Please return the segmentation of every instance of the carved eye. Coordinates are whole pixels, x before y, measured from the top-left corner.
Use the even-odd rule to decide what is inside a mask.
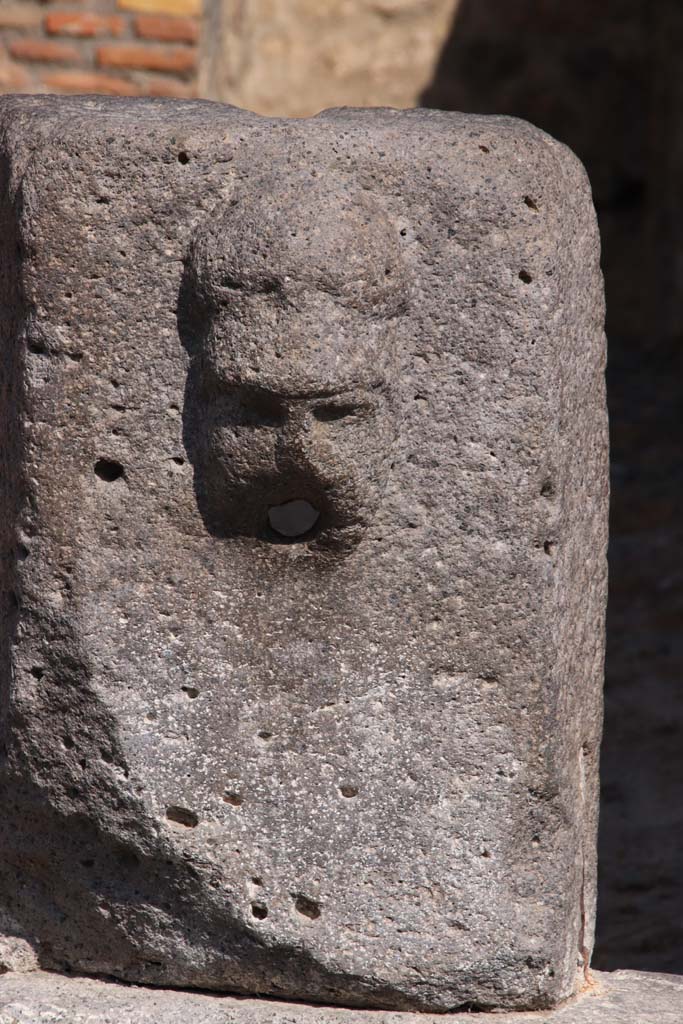
[[[277,396],[265,391],[244,388],[239,393],[239,405],[246,418],[255,424],[272,425],[282,423],[286,416],[286,409],[282,402]]]
[[[220,280],[221,287],[234,291],[244,290],[246,286],[244,282],[236,278],[229,276],[225,276]]]
[[[363,410],[360,406],[349,403],[326,403],[326,404],[315,407],[313,411],[315,418],[321,422],[332,422],[358,415]]]
[[[282,290],[282,282],[274,278],[265,278],[246,281],[231,275],[224,275],[220,281],[221,287],[233,292],[246,292],[252,294],[263,294],[267,295],[277,293],[279,294]]]

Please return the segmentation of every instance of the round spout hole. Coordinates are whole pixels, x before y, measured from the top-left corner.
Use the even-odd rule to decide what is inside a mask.
[[[314,527],[320,516],[319,510],[305,500],[294,500],[270,508],[268,512],[268,518],[271,528],[279,535],[286,538],[295,538],[304,536]]]

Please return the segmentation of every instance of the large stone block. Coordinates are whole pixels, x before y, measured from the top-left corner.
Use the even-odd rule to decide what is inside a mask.
[[[594,908],[597,757],[600,730],[607,495],[603,312],[596,229],[585,172],[567,149],[521,121],[419,111],[331,111],[309,121],[272,121],[212,103],[4,98],[0,107],[2,346],[2,801],[0,898],[14,935],[32,944],[41,965],[155,984],[257,993],[359,1006],[426,1009],[549,1006],[576,990],[590,955]]]

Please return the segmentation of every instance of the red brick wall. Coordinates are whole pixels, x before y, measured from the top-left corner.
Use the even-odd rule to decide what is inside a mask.
[[[203,0],[34,0],[0,0],[0,92],[103,93],[126,96],[142,95],[192,97],[197,95],[197,46]]]

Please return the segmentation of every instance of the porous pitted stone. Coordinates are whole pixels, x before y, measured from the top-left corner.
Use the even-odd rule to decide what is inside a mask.
[[[607,492],[603,309],[596,229],[586,175],[570,151],[522,121],[420,111],[332,111],[307,121],[275,121],[211,103],[8,97],[0,101],[3,563],[2,717],[3,738],[0,900],[44,966],[147,982],[392,1009],[544,1008],[575,992],[591,952],[594,908],[597,753],[600,733]]]

